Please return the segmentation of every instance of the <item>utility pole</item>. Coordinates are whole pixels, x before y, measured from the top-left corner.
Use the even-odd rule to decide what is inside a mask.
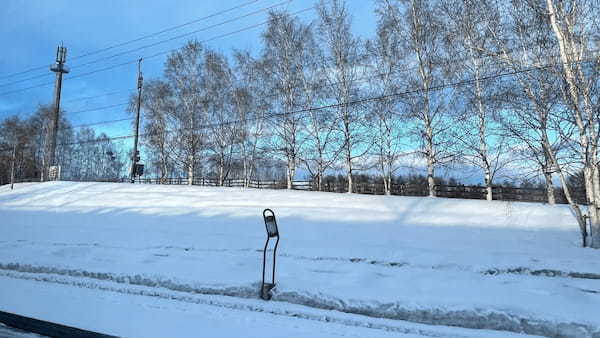
[[[50,70],[56,73],[53,113],[49,138],[48,146],[46,150],[46,168],[44,168],[42,175],[48,175],[49,167],[56,165],[55,161],[57,137],[59,121],[60,104],[63,74],[69,73],[69,71],[65,65],[67,50],[62,44],[57,48],[56,61],[55,65],[51,66]]]
[[[16,154],[17,142],[15,142],[13,148],[12,156],[11,171],[11,190],[13,190],[14,186],[14,179],[15,173],[14,175],[15,170]]]
[[[137,86],[138,90],[136,119],[135,130],[134,144],[132,157],[131,176],[131,183],[135,183],[135,178],[137,171],[138,162],[140,159],[138,149],[139,126],[140,122],[141,97],[142,94],[143,80],[141,69],[142,57],[138,61],[138,69]]]

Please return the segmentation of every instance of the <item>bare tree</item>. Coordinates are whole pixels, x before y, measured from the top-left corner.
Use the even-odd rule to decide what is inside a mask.
[[[351,102],[359,97],[360,92],[359,79],[363,71],[366,55],[363,44],[359,39],[352,34],[351,27],[351,18],[343,0],[334,0],[326,2],[322,0],[317,7],[319,18],[318,34],[323,54],[322,71],[326,78],[332,100],[337,105],[336,112],[342,135],[342,155],[348,183],[348,193],[353,193],[353,174],[357,164],[357,160],[361,158],[369,151],[372,141],[367,138],[365,131],[365,117],[362,110]]]
[[[171,53],[166,62],[165,77],[172,91],[174,105],[172,113],[172,118],[180,131],[178,135],[179,146],[175,148],[178,161],[183,164],[189,185],[193,184],[194,177],[200,162],[199,157],[206,140],[205,130],[201,126],[206,123],[206,108],[204,92],[202,86],[202,80],[204,76],[204,48],[197,41],[190,41],[181,49]]]
[[[80,129],[75,133],[72,152],[72,157],[68,166],[61,169],[65,178],[73,180],[80,180],[87,181],[98,180],[115,181],[124,173],[125,161],[120,147],[115,144],[106,134],[102,133],[98,136],[92,128],[85,127]]]
[[[326,77],[323,71],[321,63],[323,59],[322,51],[314,38],[314,30],[310,26],[306,38],[305,47],[302,51],[299,73],[299,106],[303,109],[306,116],[301,127],[301,131],[304,136],[303,148],[300,154],[300,160],[308,171],[315,186],[318,191],[323,190],[323,179],[326,170],[332,167],[337,160],[339,152],[339,134],[336,129],[338,124],[337,115],[328,109],[313,109],[326,100],[329,92],[326,87]]]
[[[302,115],[292,112],[300,105],[301,95],[303,55],[305,51],[307,42],[311,37],[309,27],[299,22],[297,18],[291,17],[288,13],[280,12],[270,12],[268,27],[263,34],[264,47],[261,68],[266,73],[271,92],[277,94],[272,105],[274,120],[274,130],[276,137],[272,141],[272,147],[276,154],[281,154],[286,163],[287,171],[287,188],[291,190],[300,156],[300,151],[302,147],[301,125]]]
[[[452,125],[450,119],[446,118],[449,98],[453,97],[453,93],[446,91],[440,91],[435,88],[443,82],[446,67],[443,61],[444,46],[441,32],[443,28],[438,11],[438,1],[412,0],[382,0],[387,9],[386,13],[389,15],[394,28],[405,43],[402,47],[409,53],[407,60],[413,67],[404,74],[409,85],[415,93],[407,98],[410,109],[410,113],[416,122],[415,135],[421,144],[421,154],[425,158],[427,171],[428,193],[431,197],[435,196],[435,168],[446,163],[454,158],[451,141],[448,137],[448,131]]]
[[[560,141],[557,131],[552,129],[552,112],[559,108],[560,83],[552,70],[546,66],[553,61],[547,56],[552,51],[548,21],[542,16],[529,9],[527,4],[514,2],[504,12],[504,21],[495,21],[495,27],[504,27],[504,29],[488,29],[492,34],[496,48],[491,51],[494,59],[515,74],[509,80],[497,85],[504,88],[498,96],[508,109],[497,114],[503,130],[519,143],[520,153],[525,155],[520,158],[532,160],[545,178],[548,203],[555,204],[554,184],[552,178],[554,172],[560,169],[559,163],[555,163],[560,149]],[[569,186],[564,186],[565,194],[570,197]],[[572,207],[578,209],[577,205],[573,203]]]
[[[493,33],[497,28],[499,12],[495,10],[492,1],[484,0],[479,1],[465,0],[441,0],[440,8],[444,21],[444,40],[447,46],[451,77],[456,81],[469,80],[473,85],[457,87],[457,93],[460,98],[457,105],[459,111],[457,124],[453,131],[452,137],[459,142],[462,149],[462,157],[464,161],[482,170],[486,189],[486,199],[490,202],[493,198],[493,186],[494,178],[499,171],[510,162],[507,152],[507,146],[505,138],[501,135],[492,117],[494,110],[500,108],[491,101],[498,84],[485,78],[499,71],[496,59],[487,56],[495,52],[494,37]]]
[[[370,91],[372,96],[382,96],[383,99],[373,101],[369,108],[373,121],[372,136],[374,140],[374,154],[376,158],[378,168],[383,179],[384,193],[390,196],[393,176],[399,167],[398,162],[402,154],[403,140],[407,135],[404,125],[408,119],[404,105],[392,95],[406,86],[399,74],[407,69],[404,63],[406,56],[403,50],[401,41],[397,31],[394,27],[395,20],[385,13],[388,6],[380,6],[377,11],[378,17],[377,35],[374,40],[367,43],[367,49],[370,59],[371,70],[369,78]]]
[[[598,10],[600,9],[598,2],[593,0],[570,0],[564,1],[546,0],[546,9],[539,5],[537,9],[546,13],[556,40],[561,63],[560,71],[561,76],[566,85],[564,92],[565,103],[569,109],[568,121],[577,128],[578,134],[579,157],[582,161],[587,199],[590,205],[588,209],[592,230],[591,248],[600,248],[600,174],[598,152],[600,130],[600,103],[597,90],[597,78],[599,69],[600,58],[591,51],[592,39],[597,37],[599,26]]]
[[[263,85],[263,79],[259,70],[258,62],[252,58],[248,52],[237,51],[234,53],[235,65],[233,71],[233,78],[231,92],[231,103],[239,121],[239,126],[238,130],[240,154],[243,170],[242,174],[244,178],[244,186],[249,187],[251,179],[255,176],[256,172],[257,161],[259,157],[259,148],[263,135],[263,131],[265,123],[264,115],[268,108],[268,100],[264,98],[269,94]]]
[[[169,147],[170,137],[168,129],[169,125],[169,113],[173,108],[172,96],[171,89],[167,83],[161,80],[152,80],[145,83],[142,102],[143,106],[143,124],[142,133],[144,136],[142,140],[149,152],[152,164],[155,168],[161,183],[166,183],[166,178],[173,170],[173,161],[170,156]],[[133,95],[131,107],[134,107],[136,97]],[[129,109],[133,112],[135,110]]]
[[[217,169],[218,184],[222,187],[231,170],[234,153],[236,147],[239,141],[238,133],[239,129],[239,123],[236,119],[236,115],[230,100],[232,85],[232,74],[227,60],[225,56],[212,50],[206,50],[204,65],[205,68],[202,86],[206,96],[206,100],[208,124],[210,132],[208,139],[209,144],[208,149],[212,154],[213,161]]]
[[[15,181],[15,176],[22,173],[26,164],[25,148],[32,140],[31,130],[26,121],[22,121],[16,116],[5,118],[0,125],[0,147],[7,150],[9,160],[3,163],[10,163],[10,169],[5,171],[9,173],[7,181],[11,183],[11,190]]]

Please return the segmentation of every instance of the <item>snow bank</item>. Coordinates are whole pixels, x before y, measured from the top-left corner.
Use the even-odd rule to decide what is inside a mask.
[[[502,330],[552,336],[600,336],[600,319],[593,315],[600,306],[600,252],[580,247],[576,222],[567,207],[528,203],[385,196],[373,196],[291,191],[98,183],[53,182],[41,184],[18,184],[12,192],[0,186],[0,269],[6,274],[39,275],[103,281],[181,292],[256,298],[265,236],[261,213],[266,206],[276,211],[281,237],[274,300],[376,317],[407,320],[422,323]]]

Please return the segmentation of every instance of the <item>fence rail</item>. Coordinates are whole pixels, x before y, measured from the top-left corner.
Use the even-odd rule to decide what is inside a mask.
[[[492,189],[492,195],[494,200],[533,202],[547,203],[548,199],[546,189],[534,188],[523,188],[495,186]],[[246,187],[260,189],[287,189],[287,182],[278,180],[258,180],[252,179],[247,182],[243,179],[227,179],[221,184],[218,179],[210,178],[194,178],[192,184],[200,186]],[[435,193],[437,197],[469,199],[485,199],[487,194],[486,187],[469,185],[435,185]],[[391,195],[404,196],[428,196],[428,188],[426,184],[401,184],[393,183],[390,188]],[[360,182],[353,185],[353,192],[360,194],[385,195],[383,183]],[[134,180],[136,184],[188,185],[188,179],[184,177],[170,177],[168,178],[142,178]],[[343,193],[347,192],[347,183],[337,181],[335,182],[324,182],[320,191]],[[292,181],[292,189],[296,190],[315,191],[319,190],[314,181]],[[584,190],[574,190],[570,192],[578,204],[588,204]],[[560,204],[568,203],[562,189],[555,188],[555,201]],[[130,182],[129,178],[118,179],[90,180],[96,182]],[[40,182],[39,178],[32,179],[19,179],[14,183],[29,182]],[[76,180],[80,182],[89,180]]]
[[[499,200],[547,203],[548,199],[546,190],[537,188],[522,188],[494,186],[492,190],[493,200]],[[194,178],[192,184],[202,186],[245,187],[261,189],[286,189],[288,184],[284,181],[270,180],[251,180],[247,182],[243,179],[227,179],[221,184],[218,179],[206,178]],[[436,196],[450,198],[475,199],[485,199],[487,194],[485,186],[452,185],[435,185]],[[393,183],[390,188],[391,194],[399,196],[428,196],[428,188],[425,184],[399,184]],[[383,183],[361,182],[353,185],[353,192],[361,194],[383,195],[385,192]],[[183,177],[177,178],[146,178],[136,179],[136,184],[151,184],[188,185],[188,179]],[[342,182],[324,182],[321,191],[343,193],[347,192],[347,185]],[[319,191],[314,181],[292,181],[292,190]],[[585,191],[573,190],[572,194],[578,203],[586,204]],[[555,198],[557,203],[568,203],[561,189],[555,189]],[[130,182],[127,178],[121,182]]]

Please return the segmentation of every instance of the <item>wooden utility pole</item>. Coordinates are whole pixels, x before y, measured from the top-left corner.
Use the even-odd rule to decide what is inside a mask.
[[[62,80],[63,74],[70,72],[65,65],[67,50],[62,44],[57,48],[56,61],[55,65],[51,66],[50,70],[56,73],[55,89],[54,96],[53,115],[52,117],[50,133],[48,139],[48,145],[46,151],[46,168],[44,168],[42,175],[46,175],[47,179],[50,166],[56,165],[55,161],[58,127],[60,119],[59,115],[62,84]]]
[[[138,162],[140,159],[138,149],[139,126],[140,122],[141,96],[142,95],[143,79],[141,68],[142,59],[140,58],[138,61],[138,71],[137,84],[138,92],[136,112],[136,118],[135,131],[133,152],[132,156],[131,177],[131,183],[135,183],[135,178],[137,171]]]
[[[14,186],[14,178],[15,174],[14,173],[15,171],[16,155],[17,142],[15,142],[13,148],[12,154],[11,173],[10,179],[11,181],[11,190],[13,190]]]

